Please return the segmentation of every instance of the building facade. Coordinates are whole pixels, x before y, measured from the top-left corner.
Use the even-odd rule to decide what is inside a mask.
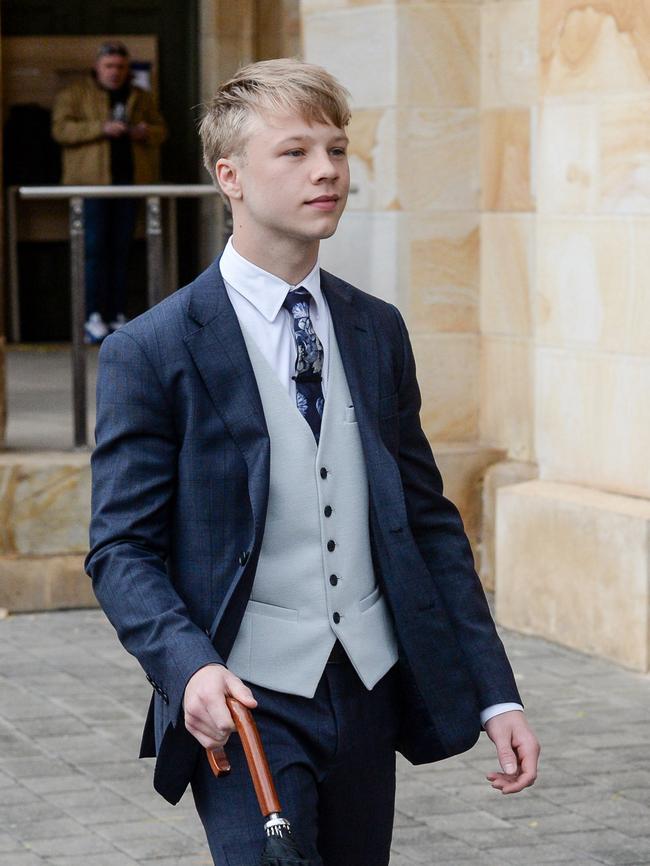
[[[328,67],[350,90],[354,107],[350,131],[353,192],[339,234],[323,244],[322,264],[360,286],[399,305],[409,322],[422,386],[424,426],[445,477],[447,493],[460,505],[486,587],[495,589],[498,621],[646,671],[650,668],[650,462],[646,457],[650,420],[650,0],[430,0],[426,2],[347,0],[200,0],[197,69],[201,99],[245,61],[293,54]],[[75,585],[82,551],[64,548],[73,530],[59,531],[59,550],[30,549],[7,541],[0,555],[0,582],[34,556],[66,559],[66,580]],[[7,526],[19,522],[19,485],[42,484],[56,469],[41,467],[41,481],[26,481],[21,456],[7,455],[2,466]],[[205,206],[200,223],[202,260],[208,262],[215,250],[214,211]],[[82,486],[87,483],[87,454],[63,461]],[[83,521],[85,503],[68,509],[76,521]],[[74,485],[60,483],[61,497],[73,497]]]

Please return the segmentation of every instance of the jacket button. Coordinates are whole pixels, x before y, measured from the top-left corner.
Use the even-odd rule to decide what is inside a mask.
[[[327,548],[329,552],[333,552],[336,546],[335,542],[333,540],[329,540],[327,543]]]
[[[323,466],[320,470],[320,475],[322,479],[326,479],[328,474],[328,470],[324,467]]]
[[[329,576],[329,581],[332,586],[336,586],[338,582],[338,578],[337,575],[333,574]]]
[[[325,517],[330,517],[332,513],[332,508],[330,505],[326,505],[324,509],[324,513]]]
[[[341,618],[339,613],[338,612],[334,612],[333,615],[333,620],[335,624],[339,624]]]
[[[244,551],[242,552],[241,552],[238,559],[239,563],[240,566],[244,566],[248,560],[250,555],[250,551]]]

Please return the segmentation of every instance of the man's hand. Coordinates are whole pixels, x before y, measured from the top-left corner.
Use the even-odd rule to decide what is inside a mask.
[[[117,138],[122,136],[128,132],[128,126],[122,121],[111,120],[104,123],[103,128],[104,135],[110,138]]]
[[[141,122],[136,125],[130,128],[130,131],[129,131],[131,139],[137,141],[142,141],[146,140],[149,136],[149,128],[148,124],[144,122]]]
[[[516,793],[533,784],[537,776],[537,768],[540,746],[522,711],[516,710],[497,715],[485,722],[485,730],[496,747],[499,762],[503,772],[489,773],[486,778],[491,782],[493,787],[505,794]]]
[[[190,678],[185,689],[183,704],[185,727],[199,742],[205,748],[212,749],[225,745],[231,733],[236,729],[225,701],[226,696],[232,696],[251,709],[258,705],[250,690],[241,680],[222,665],[210,664],[200,669]]]

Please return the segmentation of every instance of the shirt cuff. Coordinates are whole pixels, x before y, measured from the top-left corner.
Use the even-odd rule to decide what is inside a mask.
[[[481,711],[480,716],[481,725],[484,726],[487,721],[497,715],[510,711],[517,710],[523,712],[523,706],[518,703],[498,703],[490,706]]]

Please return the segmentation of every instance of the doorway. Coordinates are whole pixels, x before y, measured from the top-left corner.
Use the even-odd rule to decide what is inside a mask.
[[[162,180],[169,182],[197,183],[199,179],[199,147],[196,132],[196,106],[198,102],[198,0],[104,0],[101,4],[88,0],[2,0],[2,36],[104,36],[113,34],[152,35],[158,39],[158,60],[159,104],[169,129],[169,136],[162,148]],[[21,328],[23,340],[32,342],[68,340],[70,336],[69,251],[66,241],[32,241],[18,245],[21,295]],[[198,258],[197,242],[198,206],[195,200],[178,200],[179,286],[188,281],[196,274]],[[129,316],[137,315],[146,308],[146,258],[143,240],[136,240],[132,247],[129,271]]]

